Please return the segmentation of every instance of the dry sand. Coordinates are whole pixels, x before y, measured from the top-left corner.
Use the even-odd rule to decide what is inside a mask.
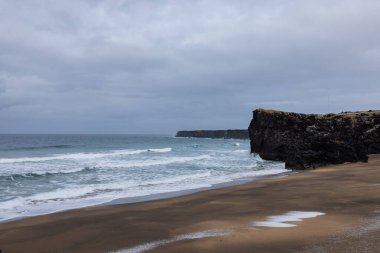
[[[272,178],[255,181],[242,185],[227,187],[175,198],[141,203],[94,207],[41,216],[0,224],[0,247],[2,253],[31,252],[43,253],[48,252],[109,252],[125,248],[127,252],[139,252],[144,248],[153,248],[145,252],[289,252],[380,252],[380,242],[376,242],[380,235],[380,155],[372,155],[367,163],[358,163],[330,166],[311,171],[307,171],[280,178]],[[290,211],[314,211],[326,213],[324,215],[290,223],[298,226],[280,228],[252,226],[254,222],[266,220],[270,215],[281,215]],[[197,238],[203,235],[212,235],[211,230],[220,236]],[[156,242],[139,248],[135,246]],[[205,234],[199,233],[203,231],[209,231]]]

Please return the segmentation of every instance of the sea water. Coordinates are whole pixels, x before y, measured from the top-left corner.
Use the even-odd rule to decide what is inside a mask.
[[[252,156],[249,152],[249,140],[206,139],[192,138],[176,138],[172,136],[150,135],[0,135],[0,221],[16,218],[43,214],[70,209],[106,203],[118,199],[132,199],[136,201],[152,196],[192,190],[209,188],[219,184],[236,182],[261,176],[277,174],[286,172],[283,163],[264,161],[257,156]]]

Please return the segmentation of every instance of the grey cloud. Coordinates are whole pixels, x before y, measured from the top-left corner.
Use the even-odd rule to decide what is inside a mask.
[[[0,1],[0,107],[1,132],[115,132],[122,133],[145,132],[172,133],[181,128],[246,128],[254,107],[269,107],[277,109],[318,113],[380,108],[379,68],[380,64],[380,3],[376,1],[342,0],[334,1],[320,0],[218,1],[214,0],[178,1],[171,0],[113,1],[78,1],[20,0],[16,1]]]

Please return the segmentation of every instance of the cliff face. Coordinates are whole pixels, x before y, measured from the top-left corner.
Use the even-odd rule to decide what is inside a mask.
[[[253,118],[249,127],[249,132],[251,143],[251,152],[259,154],[263,159],[272,160],[284,161],[287,168],[298,169],[304,169],[313,168],[329,164],[335,164],[347,162],[367,161],[367,154],[371,154],[380,153],[380,111],[356,112],[350,112],[338,114],[314,115],[283,112],[270,110],[258,109],[253,112]]]
[[[233,139],[249,139],[248,130],[245,129],[241,130],[239,129],[235,129],[237,130],[205,130],[185,131],[178,131],[176,135],[176,137],[186,137],[205,138],[212,138]]]

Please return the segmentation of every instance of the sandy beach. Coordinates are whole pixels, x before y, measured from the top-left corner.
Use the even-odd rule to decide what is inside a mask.
[[[378,252],[380,245],[376,240],[380,235],[380,155],[371,155],[368,163],[352,163],[326,167],[294,174],[285,177],[264,179],[240,185],[217,189],[169,199],[150,201],[142,203],[101,206],[74,210],[24,219],[0,224],[0,248],[3,253],[46,252],[68,252],[73,253],[118,251],[123,252]],[[311,216],[292,220],[289,216],[293,214]]]

